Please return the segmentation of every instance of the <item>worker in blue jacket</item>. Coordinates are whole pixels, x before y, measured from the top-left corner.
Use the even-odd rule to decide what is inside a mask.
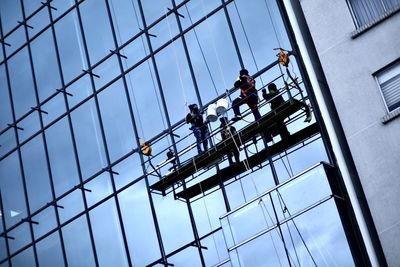
[[[187,115],[186,118],[186,123],[191,124],[191,128],[190,128],[193,132],[196,139],[196,143],[197,149],[199,154],[203,152],[201,148],[201,144],[203,144],[203,148],[205,152],[208,150],[208,145],[209,133],[208,128],[206,123],[204,122],[203,117],[198,108],[197,104],[192,104],[188,106],[190,111]]]

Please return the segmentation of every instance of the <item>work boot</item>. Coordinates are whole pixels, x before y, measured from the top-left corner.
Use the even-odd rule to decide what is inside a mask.
[[[240,115],[235,115],[231,120],[232,122],[236,122],[242,119],[242,116]]]
[[[310,123],[312,119],[312,112],[310,111],[306,113],[306,117],[304,121],[305,122]]]

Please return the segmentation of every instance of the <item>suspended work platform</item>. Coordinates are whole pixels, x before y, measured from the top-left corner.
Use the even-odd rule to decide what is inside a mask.
[[[180,192],[176,193],[177,197],[185,199],[190,199],[212,188],[217,186],[222,183],[244,172],[249,168],[253,168],[267,160],[270,155],[272,157],[292,147],[319,132],[317,123],[313,123],[313,124],[295,133],[289,137],[284,139],[273,145],[268,147],[268,150],[264,149],[256,154],[249,157],[245,160],[222,169],[216,174]]]
[[[168,188],[194,174],[199,170],[210,166],[232,150],[239,146],[244,144],[249,141],[252,141],[255,136],[264,132],[276,122],[281,121],[295,113],[304,107],[304,103],[295,99],[291,99],[274,110],[274,112],[269,112],[258,120],[251,123],[236,134],[230,138],[219,143],[205,152],[185,162],[174,171],[165,176],[159,181],[150,186],[151,190],[161,191],[164,195]],[[288,140],[282,141],[270,147],[268,150],[271,155],[276,154],[290,147],[292,143],[295,144],[306,138],[314,133],[318,131],[318,126],[314,124],[290,136]],[[267,157],[264,150],[251,157],[251,164],[249,159],[250,166],[254,166],[264,161]],[[226,170],[226,175],[237,175],[246,170],[244,164],[237,164],[236,168]],[[189,198],[195,193],[181,193],[181,197]],[[203,185],[207,188],[211,188],[214,182],[209,181],[209,185]]]

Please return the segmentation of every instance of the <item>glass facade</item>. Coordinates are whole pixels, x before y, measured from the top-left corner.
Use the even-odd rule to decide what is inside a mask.
[[[322,133],[316,106],[311,108],[315,114],[311,122],[305,122],[302,108],[284,119],[289,132],[298,139],[301,133],[310,133],[281,150],[272,150],[284,142],[278,134],[269,143],[260,135],[255,135],[251,142],[235,144],[247,169],[232,176],[224,175],[216,185],[202,188],[202,182],[223,172],[231,166],[224,155],[169,187],[158,191],[154,185],[166,178],[169,172],[189,164],[197,155],[192,132],[184,121],[189,104],[197,103],[202,110],[222,97],[231,100],[240,94],[232,88],[241,68],[246,68],[254,77],[259,90],[273,82],[280,88],[292,88],[282,95],[285,100],[295,100],[312,106],[312,94],[299,57],[295,52],[287,69],[277,62],[277,48],[296,50],[279,1],[265,0],[29,0],[1,0],[0,5],[0,167],[0,266],[172,266],[296,266],[353,266],[360,256],[353,248],[363,245],[352,242],[355,230],[345,226],[351,216],[345,211],[348,206],[336,202],[345,197],[345,191],[336,191],[325,172],[312,171],[312,185],[291,178],[322,161],[334,166],[329,141]],[[226,214],[267,191],[282,185],[287,189],[279,198],[299,203],[297,207],[279,205],[278,195],[269,192],[266,211],[278,210],[279,218],[268,218],[268,223],[262,225],[259,214],[241,214],[233,229],[237,235],[247,238],[274,225],[272,232],[234,249],[226,228]],[[242,106],[243,119],[234,124],[238,132],[244,131],[253,124],[254,117]],[[209,122],[210,142],[214,148],[221,141],[218,122]],[[329,201],[314,207],[307,190],[311,188],[313,193],[331,197]],[[262,151],[270,151],[265,159],[250,167],[251,157]],[[261,116],[272,110],[259,93]],[[143,155],[141,145],[145,140],[152,145],[152,156]],[[282,217],[306,208],[296,219],[285,219],[281,226]],[[174,167],[166,161],[169,149],[176,155]],[[200,192],[185,197],[185,191],[200,185]],[[258,228],[243,223],[253,219]],[[338,245],[341,251],[340,260],[336,262]],[[226,115],[232,117],[234,112],[230,108]]]

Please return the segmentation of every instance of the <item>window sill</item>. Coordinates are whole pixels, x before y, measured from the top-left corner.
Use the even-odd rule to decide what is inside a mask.
[[[372,21],[367,24],[362,26],[351,33],[351,38],[354,39],[356,38],[365,32],[379,24],[381,22],[392,16],[400,11],[400,6],[397,6],[397,7],[385,13],[380,17]]]
[[[395,110],[391,112],[390,112],[386,115],[381,118],[381,122],[384,124],[386,124],[392,120],[398,117],[400,117],[400,108],[399,108]]]

